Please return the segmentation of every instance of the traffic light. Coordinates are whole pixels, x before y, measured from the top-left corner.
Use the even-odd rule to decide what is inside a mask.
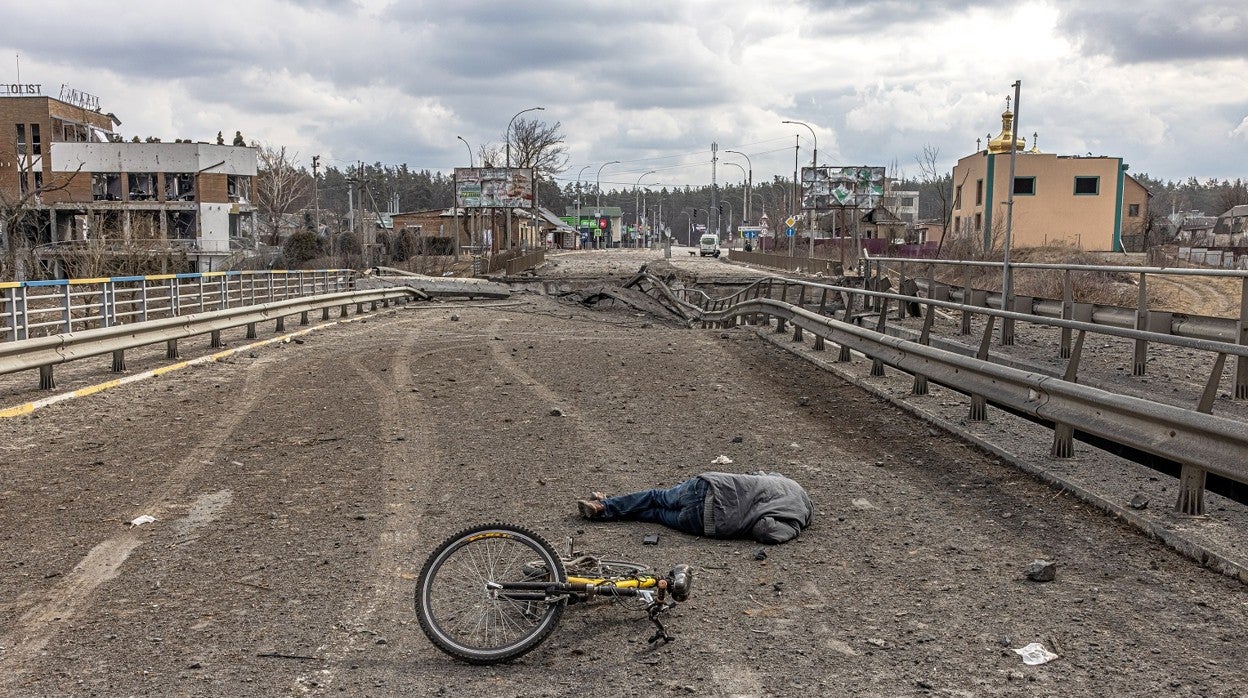
[[[597,225],[599,229],[604,230],[608,227],[608,219],[604,217],[605,218],[598,218]]]

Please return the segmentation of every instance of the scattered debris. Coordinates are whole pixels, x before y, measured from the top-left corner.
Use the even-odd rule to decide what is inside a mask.
[[[1142,510],[1146,508],[1150,501],[1149,497],[1142,493],[1138,493],[1129,502],[1130,507],[1137,510]]]
[[[798,402],[799,406],[807,406],[811,403],[809,397],[803,396],[798,398]]]
[[[878,508],[865,498],[856,498],[851,501],[852,506],[857,509],[864,510],[870,510]]]
[[[712,462],[712,464],[721,465],[732,464],[733,460],[727,456],[722,454],[715,458]]]
[[[1028,579],[1037,582],[1049,582],[1054,581],[1056,573],[1056,563],[1038,559],[1032,562],[1028,567],[1025,574]]]
[[[1022,648],[1013,649],[1013,651],[1022,657],[1024,664],[1031,666],[1043,665],[1058,658],[1058,655],[1048,651],[1044,646],[1039,643],[1031,643]]]
[[[760,547],[755,550],[754,555],[754,559],[760,561],[764,560],[768,557],[768,553],[764,547]]]
[[[129,522],[131,528],[140,526],[149,523],[155,522],[157,519],[150,515],[145,514],[135,518]]]

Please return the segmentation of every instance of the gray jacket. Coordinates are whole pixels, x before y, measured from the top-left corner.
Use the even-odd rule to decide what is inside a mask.
[[[718,472],[708,472],[697,476],[708,484],[703,515],[705,536],[728,538],[747,536],[764,543],[782,543],[797,537],[801,530],[811,524],[814,514],[812,502],[803,488],[796,482],[777,473],[755,474],[733,474]]]

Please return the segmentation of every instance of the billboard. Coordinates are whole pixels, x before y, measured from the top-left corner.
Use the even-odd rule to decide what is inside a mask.
[[[455,168],[454,173],[456,206],[460,207],[475,208],[533,208],[535,204],[534,189],[534,176],[532,168]]]
[[[849,207],[870,209],[880,204],[884,193],[885,168],[868,166],[825,166],[821,167],[803,167],[801,171],[801,206],[803,210],[824,211]]]

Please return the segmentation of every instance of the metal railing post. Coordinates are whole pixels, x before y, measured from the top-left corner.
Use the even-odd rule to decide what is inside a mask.
[[[1241,280],[1241,302],[1239,319],[1237,323],[1237,343],[1243,346],[1248,344],[1248,276]],[[1248,357],[1241,356],[1236,359],[1234,394],[1236,399],[1243,399],[1248,398]]]
[[[1144,330],[1148,328],[1148,312],[1146,281],[1146,274],[1142,272],[1139,275],[1135,330]],[[1145,375],[1147,359],[1147,340],[1137,339],[1134,343],[1133,375],[1138,376]]]

